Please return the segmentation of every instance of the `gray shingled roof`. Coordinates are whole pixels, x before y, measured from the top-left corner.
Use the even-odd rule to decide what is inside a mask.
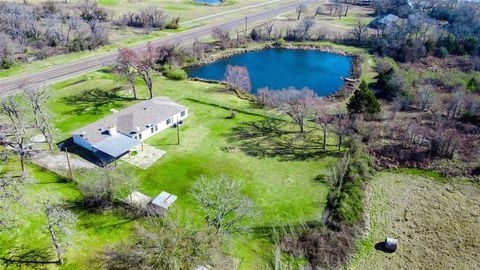
[[[174,102],[167,97],[157,97],[152,99],[140,102],[121,111],[112,114],[91,124],[81,128],[73,132],[72,135],[82,135],[82,138],[89,142],[92,145],[97,143],[109,137],[111,137],[107,131],[108,127],[116,127],[118,132],[125,134],[135,134],[138,126],[142,131],[150,127],[147,125],[161,123],[176,114],[186,109],[186,107]]]

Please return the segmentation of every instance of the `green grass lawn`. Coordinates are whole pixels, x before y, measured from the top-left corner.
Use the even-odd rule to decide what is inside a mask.
[[[190,81],[174,81],[156,77],[154,87],[156,96],[167,96],[189,108],[189,115],[180,131],[181,145],[176,145],[176,133],[174,129],[165,130],[145,142],[166,151],[166,155],[148,169],[143,170],[122,162],[117,165],[133,170],[141,180],[141,192],[154,197],[162,191],[167,191],[178,196],[174,209],[183,217],[183,222],[205,227],[203,218],[195,205],[190,191],[193,183],[202,175],[213,176],[224,174],[244,184],[243,193],[253,199],[259,214],[245,225],[250,229],[245,233],[232,235],[226,239],[225,251],[238,259],[241,269],[270,269],[273,255],[273,245],[268,232],[273,227],[285,227],[319,219],[325,206],[328,186],[315,180],[317,176],[325,173],[327,168],[337,160],[338,152],[308,159],[298,158],[285,159],[279,156],[256,156],[239,151],[227,152],[222,150],[224,146],[241,147],[243,143],[234,138],[238,127],[249,127],[244,124],[266,120],[264,116],[271,114],[249,102],[238,98],[224,89],[221,85]],[[120,109],[137,102],[124,97],[123,91],[114,96],[105,97],[106,91],[120,85],[119,78],[107,70],[92,73],[54,85],[48,106],[50,110],[58,141],[70,137],[69,132],[110,114],[112,108]],[[91,268],[90,262],[99,260],[96,256],[107,244],[126,238],[131,233],[134,222],[112,213],[108,214],[91,213],[76,207],[75,211],[79,217],[79,223],[76,230],[79,236],[75,241],[75,247],[68,248],[65,269],[84,269]],[[56,175],[32,167],[28,169],[41,184],[34,184],[33,191],[37,188],[47,189],[49,193],[72,202],[79,201],[80,195],[72,183],[64,182]],[[26,215],[24,220],[32,220],[31,224],[13,238],[34,248],[36,240],[30,243],[28,239],[38,239],[47,249],[50,245],[44,232],[40,230],[44,218]],[[144,85],[139,81],[140,97],[148,97]],[[236,119],[228,119],[232,108],[238,112]],[[294,130],[295,126],[286,122],[281,127]],[[328,138],[331,143],[335,143],[334,138]],[[101,89],[92,93],[93,88]],[[33,195],[28,198],[35,200]]]
[[[478,198],[479,186],[474,183],[444,179],[440,182],[437,175],[426,172],[409,170],[408,169],[400,172],[380,172],[373,179],[367,192],[367,200],[368,232],[358,245],[357,252],[346,269],[402,269],[407,265],[411,269],[478,269],[480,265],[478,255],[480,234],[478,230],[478,215],[480,208],[480,202]],[[394,253],[385,253],[375,248],[376,244],[383,241],[387,237],[392,237],[398,239],[398,250]]]
[[[78,219],[71,242],[71,246],[66,250],[66,262],[60,269],[86,269],[90,268],[97,269],[101,266],[100,262],[95,260],[95,255],[100,253],[106,245],[114,243],[129,236],[134,222],[112,213],[97,213],[85,210],[77,205],[81,196],[74,183],[69,182],[57,175],[31,164],[27,166],[29,175],[35,181],[27,186],[24,204],[18,212],[17,219],[21,222],[17,229],[1,234],[0,257],[3,258],[37,260],[41,262],[56,261],[56,255],[46,225],[46,216],[42,207],[47,198],[51,201],[65,201],[68,208],[74,212]],[[48,263],[39,263],[37,264],[20,264],[20,266],[6,269],[57,269],[56,264]],[[14,173],[18,168],[18,163],[14,158],[2,169]],[[30,257],[25,257],[27,253]]]

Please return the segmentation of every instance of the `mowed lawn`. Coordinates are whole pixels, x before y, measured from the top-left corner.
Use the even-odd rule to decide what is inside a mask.
[[[480,233],[479,229],[480,219],[480,202],[479,197],[480,187],[472,183],[449,181],[438,177],[438,175],[425,173],[419,170],[406,170],[409,174],[384,172],[379,174],[372,180],[369,192],[368,205],[369,231],[366,239],[360,242],[359,249],[348,269],[480,269],[480,263],[478,255],[480,248]],[[399,243],[398,250],[394,253],[385,253],[375,249],[375,245],[384,240],[386,236],[398,239]]]
[[[192,184],[202,175],[212,177],[224,174],[244,184],[243,193],[254,200],[258,214],[246,225],[248,232],[232,235],[226,238],[225,251],[237,259],[241,269],[270,269],[274,250],[269,231],[272,227],[279,228],[298,225],[304,222],[319,220],[326,202],[328,187],[314,179],[318,176],[325,174],[328,167],[337,160],[338,152],[304,160],[300,158],[287,161],[279,157],[261,157],[248,155],[235,147],[242,145],[235,138],[235,130],[245,124],[265,120],[265,115],[271,114],[244,100],[239,99],[227,91],[220,85],[189,81],[173,81],[157,77],[154,86],[156,96],[167,96],[189,108],[189,116],[180,130],[180,142],[178,146],[175,129],[168,129],[145,142],[168,152],[156,163],[145,171],[120,161],[117,166],[127,167],[135,171],[141,181],[140,191],[151,196],[157,196],[162,190],[178,195],[174,210],[187,223],[198,227],[205,226],[204,220],[192,197],[191,190]],[[124,97],[124,91],[115,95],[104,92],[121,84],[118,77],[106,71],[99,71],[57,84],[53,88],[49,105],[58,140],[67,139],[71,131],[110,114],[112,108],[120,109],[137,102]],[[80,224],[76,230],[83,240],[76,242],[76,246],[68,249],[65,269],[82,269],[91,268],[91,263],[97,260],[98,251],[110,243],[127,238],[135,223],[142,221],[130,221],[119,215],[91,213],[76,207],[75,212],[80,215]],[[62,187],[51,192],[72,201],[81,199],[73,183],[61,183]],[[38,231],[28,229],[26,234],[18,237],[18,241],[41,237]],[[140,97],[146,97],[145,87],[139,82]],[[229,119],[231,107],[238,112],[236,119]],[[286,129],[296,129],[286,122],[281,126]],[[59,179],[55,179],[51,184],[56,186]],[[225,151],[226,146],[236,151]],[[50,173],[42,172],[52,177]]]

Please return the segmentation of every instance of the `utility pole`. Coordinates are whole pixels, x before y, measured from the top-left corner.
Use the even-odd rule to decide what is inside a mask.
[[[246,16],[245,19],[245,38],[247,35],[247,33],[248,29],[247,31],[248,27],[248,16]]]
[[[180,142],[179,129],[179,124],[178,115],[177,117],[176,124],[177,138],[177,143],[179,146]]]
[[[65,149],[66,158],[68,166],[71,179],[73,179],[73,175],[71,165],[69,158],[68,152],[68,148],[66,146]]]

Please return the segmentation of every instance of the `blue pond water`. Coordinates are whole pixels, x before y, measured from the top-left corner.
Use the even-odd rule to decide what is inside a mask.
[[[203,4],[207,4],[214,5],[222,3],[222,1],[218,0],[195,0],[193,1],[199,3]]]
[[[292,86],[298,88],[308,87],[313,90],[320,96],[326,96],[337,91],[343,86],[344,82],[341,77],[346,77],[350,76],[350,69],[352,62],[352,57],[313,50],[275,49],[265,49],[259,51],[249,52],[232,56],[209,64],[190,68],[187,71],[190,77],[214,80],[223,80],[227,65],[243,66],[247,68],[251,77],[252,91],[255,93],[257,89],[264,87],[272,89],[283,89]]]

